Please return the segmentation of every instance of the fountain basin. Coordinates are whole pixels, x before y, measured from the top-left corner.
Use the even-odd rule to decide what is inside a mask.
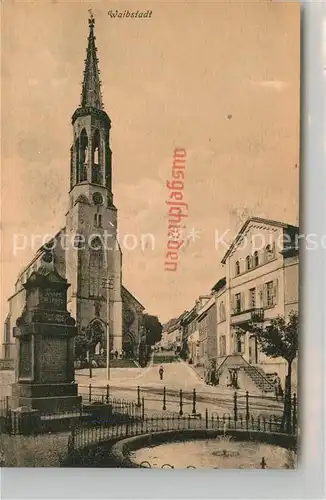
[[[255,431],[235,430],[220,431],[212,430],[181,430],[177,431],[167,431],[130,437],[117,442],[111,449],[112,457],[117,467],[132,467],[136,468],[143,467],[162,468],[162,466],[169,466],[175,468],[226,468],[230,469],[249,468],[262,468],[261,463],[263,457],[268,468],[294,468],[296,464],[296,453],[290,451],[296,446],[296,437],[284,434]]]

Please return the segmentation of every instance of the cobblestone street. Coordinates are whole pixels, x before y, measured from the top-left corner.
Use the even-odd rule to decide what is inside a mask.
[[[234,404],[234,389],[218,386],[214,387],[206,385],[202,379],[185,362],[165,363],[163,380],[159,380],[158,365],[151,365],[144,369],[138,368],[130,368],[112,369],[110,374],[109,391],[110,397],[121,398],[132,401],[136,401],[138,396],[137,391],[138,385],[140,389],[140,398],[144,397],[145,413],[159,412],[163,411],[163,391],[166,386],[166,411],[173,412],[179,412],[180,389],[182,389],[183,413],[191,413],[193,408],[193,389],[196,389],[196,412],[204,414],[206,407],[209,412],[226,413],[232,411]],[[97,369],[93,371],[93,376],[90,380],[88,370],[81,370],[76,373],[76,380],[79,386],[79,392],[84,398],[88,398],[90,382],[92,387],[92,398],[97,394],[99,398],[106,393],[107,381],[105,377],[106,369]],[[249,399],[250,413],[257,415],[280,415],[282,411],[282,403],[276,402],[274,397],[250,395]],[[245,391],[237,390],[237,406],[240,413],[245,411]]]

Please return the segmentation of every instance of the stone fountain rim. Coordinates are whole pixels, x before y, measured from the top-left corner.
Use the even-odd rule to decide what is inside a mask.
[[[135,451],[153,445],[157,446],[161,444],[165,444],[186,441],[213,439],[221,435],[230,435],[237,441],[256,441],[281,447],[287,449],[291,449],[297,442],[296,436],[273,432],[266,432],[262,431],[233,429],[219,430],[188,429],[186,430],[174,430],[155,432],[124,438],[115,443],[111,449],[110,454],[117,467],[132,468],[143,468],[129,458],[130,452]]]

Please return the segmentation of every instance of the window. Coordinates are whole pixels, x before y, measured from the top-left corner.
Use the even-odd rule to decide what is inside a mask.
[[[269,307],[274,305],[274,294],[273,281],[271,281],[266,284],[267,292],[267,306]]]
[[[92,176],[92,183],[99,184],[103,183],[102,182],[102,175],[100,163],[101,163],[100,152],[100,134],[98,130],[96,130],[93,137],[93,155]]]
[[[272,245],[267,245],[265,249],[265,262],[267,262],[273,259],[274,257],[274,249],[270,246]]]
[[[256,306],[256,290],[257,289],[253,288],[249,290],[249,298],[250,308],[255,308]]]
[[[221,356],[225,356],[226,354],[226,339],[225,335],[223,335],[220,337],[219,354]]]
[[[98,226],[101,227],[102,227],[102,216],[103,215],[99,214],[98,219]]]
[[[79,173],[78,178],[79,182],[82,182],[87,180],[87,174],[88,152],[88,139],[87,134],[85,129],[83,129],[80,136],[79,147],[79,153],[78,157],[80,162],[78,168]]]
[[[255,251],[254,254],[254,267],[257,267],[259,264],[259,260],[258,251]]]
[[[235,264],[235,274],[236,276],[240,274],[240,263],[238,260]]]
[[[248,272],[251,268],[251,258],[252,257],[248,256],[246,258],[246,268]]]
[[[237,353],[241,353],[242,351],[242,338],[241,334],[236,334],[235,343],[235,352]]]
[[[219,307],[219,311],[220,321],[225,321],[226,317],[225,311],[225,307],[224,302],[221,302]]]
[[[98,227],[97,226],[97,214],[95,214],[94,217],[94,226]]]
[[[235,312],[238,313],[241,311],[241,294],[239,293],[235,295]]]

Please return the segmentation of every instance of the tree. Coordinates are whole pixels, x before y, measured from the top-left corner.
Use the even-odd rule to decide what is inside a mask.
[[[269,325],[265,326],[258,323],[252,322],[249,327],[250,332],[256,337],[260,350],[268,356],[274,358],[280,357],[286,360],[287,364],[287,374],[285,388],[284,406],[282,422],[282,427],[288,431],[291,430],[291,406],[292,366],[293,362],[297,356],[298,350],[298,312],[292,311],[289,316],[288,320],[280,316],[271,320]]]
[[[153,345],[161,339],[162,329],[162,325],[159,320],[157,316],[146,314],[145,314],[143,318],[143,325],[146,332],[146,343],[151,346]]]
[[[75,337],[75,359],[80,361],[84,361],[87,357],[87,353],[89,348],[89,341],[86,336],[87,335],[81,334],[80,334]]]

